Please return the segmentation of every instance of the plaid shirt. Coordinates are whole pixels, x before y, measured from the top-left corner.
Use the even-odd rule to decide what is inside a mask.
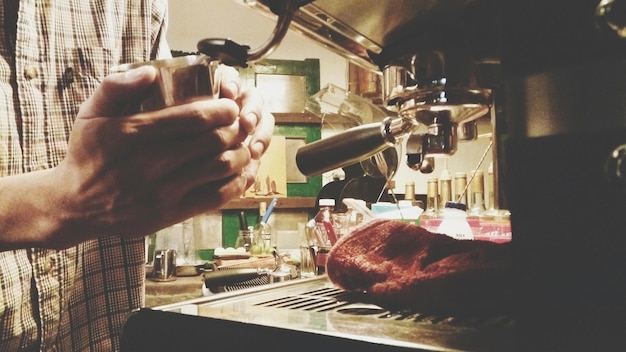
[[[0,28],[0,177],[53,167],[64,157],[71,128],[80,104],[93,92],[111,67],[122,63],[142,61],[170,54],[164,35],[167,23],[167,0],[0,0],[18,3],[17,30],[11,24],[11,13],[3,11]],[[35,248],[0,252],[0,351],[114,351],[118,349],[118,335],[129,312],[143,305],[144,279],[144,238],[129,240],[112,236],[83,243],[70,249],[58,251]]]

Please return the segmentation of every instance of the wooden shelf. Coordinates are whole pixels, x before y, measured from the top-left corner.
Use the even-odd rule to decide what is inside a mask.
[[[271,114],[274,116],[276,124],[303,124],[320,125],[321,127],[322,122],[320,118],[309,112],[303,112],[299,113],[295,112],[285,113],[275,113],[275,112]]]
[[[306,209],[315,208],[316,202],[316,197],[285,197],[280,199],[279,197],[274,209]],[[260,201],[269,204],[273,198],[271,197],[248,197],[246,198],[240,198],[229,202],[220,209],[226,210],[235,209],[258,209]]]

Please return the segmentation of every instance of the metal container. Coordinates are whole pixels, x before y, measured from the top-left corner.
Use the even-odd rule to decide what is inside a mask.
[[[204,270],[204,264],[192,264],[186,263],[188,264],[177,265],[176,268],[176,276],[179,277],[199,276]]]
[[[153,265],[153,273],[150,279],[154,281],[172,281],[176,280],[177,276],[176,265],[176,250],[170,249],[160,249],[155,251],[155,257]]]
[[[178,57],[121,65],[114,68],[113,72],[123,72],[144,66],[153,66],[157,71],[157,85],[151,95],[147,96],[141,104],[139,111],[151,111],[188,102],[195,97],[214,98],[219,95],[219,86],[220,82],[218,72],[219,62],[205,55],[188,55]]]
[[[269,273],[270,279],[270,283],[275,283],[287,281],[297,278],[298,275],[296,267],[294,265],[286,264],[280,264],[277,268]]]

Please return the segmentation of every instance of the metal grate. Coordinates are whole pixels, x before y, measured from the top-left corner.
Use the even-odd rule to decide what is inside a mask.
[[[289,295],[255,304],[257,306],[317,312],[325,312],[332,311],[343,314],[365,316],[371,316],[377,319],[403,321],[432,324],[446,324],[460,327],[483,328],[514,328],[515,322],[512,317],[504,316],[464,317],[444,316],[429,314],[412,310],[389,310],[372,303],[364,293],[348,292],[337,288],[327,287],[302,293]]]
[[[262,275],[258,277],[253,279],[241,282],[236,284],[224,286],[224,291],[227,291],[226,292],[239,290],[253,287],[258,286],[269,284],[269,275]]]

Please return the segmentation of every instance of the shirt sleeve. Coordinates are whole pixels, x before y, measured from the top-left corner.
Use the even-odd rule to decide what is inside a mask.
[[[166,36],[168,24],[168,0],[154,0],[152,4],[152,18],[151,27],[152,25],[151,38],[152,45],[151,54],[151,59],[163,59],[172,57],[171,51],[166,39]]]

